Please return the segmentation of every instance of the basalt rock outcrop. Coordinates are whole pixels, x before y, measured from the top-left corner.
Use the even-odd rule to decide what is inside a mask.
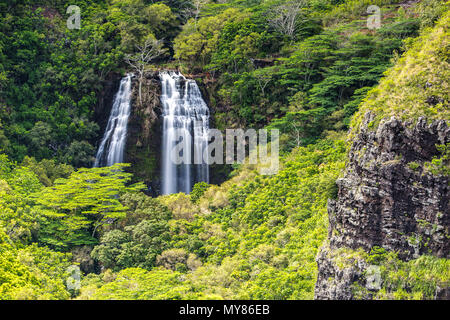
[[[133,78],[132,105],[132,110],[128,125],[128,131],[127,144],[125,154],[125,161],[132,164],[129,170],[132,172],[136,181],[142,181],[148,185],[148,193],[152,195],[158,195],[160,186],[160,165],[161,143],[161,104],[160,102],[161,88],[158,72],[147,72],[142,81],[142,103],[139,94],[139,81],[137,77]]]
[[[436,121],[429,123],[422,117],[416,123],[403,122],[394,118],[382,121],[375,130],[370,128],[374,117],[371,113],[367,113],[360,130],[353,140],[344,176],[337,181],[338,191],[337,200],[329,200],[328,206],[329,222],[328,240],[321,250],[317,258],[319,271],[315,291],[315,299],[353,299],[351,285],[359,281],[362,286],[368,286],[363,276],[370,266],[364,261],[356,260],[350,268],[341,268],[334,263],[340,249],[346,248],[368,252],[375,246],[397,252],[400,259],[407,261],[425,254],[448,259],[450,255],[449,229],[450,225],[449,202],[450,198],[449,177],[427,169],[427,164],[440,155],[437,145],[444,145],[450,143],[450,129],[446,121]],[[439,288],[436,293],[436,298],[450,298],[449,288]]]

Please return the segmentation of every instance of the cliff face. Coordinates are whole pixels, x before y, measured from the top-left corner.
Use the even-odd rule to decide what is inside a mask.
[[[450,130],[445,121],[435,121],[430,124],[422,117],[414,124],[400,121],[394,118],[381,123],[375,131],[369,127],[373,117],[369,111],[365,117],[360,131],[353,141],[349,154],[349,158],[344,176],[336,182],[339,188],[337,200],[330,200],[328,205],[329,227],[328,241],[321,250],[317,258],[319,270],[315,293],[315,299],[354,299],[354,283],[366,288],[366,298],[370,298],[381,288],[372,286],[371,278],[367,276],[373,266],[363,259],[353,258],[351,263],[345,267],[335,261],[343,258],[345,250],[362,250],[367,253],[376,246],[392,251],[398,252],[398,257],[404,261],[415,259],[424,254],[449,259],[450,251],[449,231],[450,223],[449,201],[450,197],[448,176],[435,174],[426,169],[428,163],[440,153],[435,145],[444,145],[450,142]],[[436,289],[435,298],[450,298],[449,287]]]
[[[94,118],[95,122],[99,125],[100,129],[97,141],[95,141],[98,145],[101,140],[106,127],[113,102],[114,98],[119,86],[121,76],[118,74],[111,74],[104,82],[103,89],[99,92],[98,103],[94,110]]]
[[[161,88],[159,77],[157,72],[147,72],[142,84],[142,104],[139,95],[139,82],[137,78],[133,78],[132,105],[132,111],[128,125],[128,131],[127,144],[125,154],[125,161],[132,164],[129,170],[132,172],[136,181],[143,181],[149,187],[148,193],[155,195],[159,194],[160,176],[161,134],[161,106],[160,102]]]

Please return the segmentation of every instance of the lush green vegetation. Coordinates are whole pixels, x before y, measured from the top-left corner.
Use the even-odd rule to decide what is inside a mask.
[[[373,112],[376,117],[371,124],[371,128],[376,128],[381,119],[390,117],[394,115],[402,119],[415,120],[421,116],[425,117],[429,120],[450,118],[450,109],[448,108],[450,99],[449,87],[450,71],[450,64],[448,59],[450,47],[448,32],[448,25],[450,21],[450,15],[446,14],[434,28],[423,33],[423,35],[412,44],[407,55],[398,60],[394,68],[390,69],[377,87],[370,91],[361,106],[358,114],[354,119],[353,129],[358,130],[361,121],[367,111]],[[411,106],[404,109],[404,105]]]
[[[281,28],[272,28],[273,12],[283,5],[284,1],[269,1],[259,5],[241,5],[238,10],[232,2],[215,9],[219,14],[189,21],[174,41],[175,58],[180,59],[181,66],[194,72],[198,70],[206,71],[214,84],[211,101],[216,108],[215,119],[218,128],[226,128],[238,125],[249,127],[261,127],[269,124],[281,130],[289,148],[302,144],[314,142],[326,130],[339,130],[348,128],[350,118],[354,114],[365,95],[392,63],[392,57],[404,52],[404,39],[417,36],[422,21],[417,15],[426,14],[424,9],[406,11],[395,6],[385,6],[385,15],[390,17],[383,20],[383,27],[375,32],[367,28],[363,14],[367,4],[363,1],[351,1],[342,6],[334,7],[331,2],[305,2],[300,12],[294,35],[288,38]],[[340,23],[328,23],[329,17],[334,14],[350,17],[340,19]],[[380,1],[380,5],[396,3],[394,1]]]
[[[294,2],[285,0],[173,1],[119,0],[77,1],[82,11],[81,30],[66,29],[68,1],[40,1],[16,0],[0,3],[0,232],[0,299],[312,299],[317,275],[316,255],[327,236],[327,200],[337,196],[336,180],[342,172],[346,158],[346,130],[351,128],[350,139],[357,130],[366,111],[375,112],[374,126],[385,117],[449,119],[448,5],[438,0],[425,0],[411,6],[399,5],[399,0],[314,0]],[[127,163],[107,168],[90,168],[96,145],[101,135],[99,124],[108,85],[127,70],[126,55],[136,53],[136,46],[150,39],[163,40],[164,53],[147,68],[177,67],[189,74],[197,74],[209,101],[216,128],[277,128],[281,130],[281,169],[275,176],[258,175],[258,165],[238,165],[221,186],[198,183],[190,195],[177,194],[152,198],[143,193],[144,184],[132,184]],[[435,287],[449,282],[448,260],[426,256],[407,262],[401,261],[393,252],[341,252],[342,267],[356,257],[380,266],[385,285],[376,298],[432,298]],[[438,146],[442,154],[426,165],[429,172],[448,175],[448,146]],[[366,24],[368,4],[380,5],[383,15],[382,28],[370,31]],[[69,289],[66,285],[70,265],[80,265],[82,273],[81,288]],[[280,25],[279,18],[298,4],[294,28]],[[361,298],[367,293],[355,284],[355,291]]]
[[[380,280],[381,289],[375,293],[371,292],[359,282],[353,283],[352,290],[356,298],[363,298],[374,294],[374,299],[385,300],[412,300],[435,299],[436,287],[443,288],[448,287],[450,276],[450,263],[449,259],[435,257],[428,255],[423,255],[418,258],[406,262],[399,259],[397,253],[393,252],[389,252],[379,247],[375,247],[368,253],[362,250],[352,250],[347,248],[343,248],[333,252],[331,258],[341,270],[348,268],[356,268],[358,264],[364,263],[370,265],[371,268],[376,268],[380,276]],[[372,272],[368,268],[363,275],[363,279],[370,277]]]
[[[165,37],[169,40],[176,29],[177,20],[168,6],[162,3],[147,5],[142,1],[78,1],[82,14],[82,28],[70,30],[66,26],[66,20],[69,16],[64,12],[70,3],[66,1],[41,1],[41,5],[36,5],[34,1],[24,1],[18,0],[0,4],[1,8],[0,59],[0,139],[3,148],[14,160],[21,161],[28,154],[39,160],[53,158],[60,162],[71,164],[78,167],[89,166],[92,162],[95,150],[94,146],[100,134],[95,115],[96,108],[100,105],[106,82],[116,73],[122,73],[125,69],[124,55],[135,51],[135,45],[150,38]]]

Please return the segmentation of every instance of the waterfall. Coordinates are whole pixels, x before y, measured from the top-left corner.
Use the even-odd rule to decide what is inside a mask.
[[[162,85],[162,90],[161,101],[163,109],[163,120],[161,190],[161,194],[169,194],[181,192],[190,193],[194,184],[201,181],[209,182],[209,167],[203,159],[203,151],[208,147],[209,115],[209,110],[195,81],[186,78],[178,72],[169,71],[160,73],[160,77]],[[171,156],[171,152],[176,145],[182,143],[184,149],[179,153],[183,158],[182,164],[175,164]]]
[[[131,90],[132,74],[127,74],[127,76],[121,79],[120,85],[118,91],[115,96],[106,129],[96,156],[94,167],[105,166],[110,166],[116,163],[122,163],[124,158],[124,150],[126,142],[128,120],[131,109],[130,99],[131,95]]]

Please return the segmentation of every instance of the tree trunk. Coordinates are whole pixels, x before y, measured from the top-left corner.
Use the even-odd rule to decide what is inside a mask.
[[[142,82],[143,78],[142,75],[139,79],[139,96],[141,108],[143,106],[142,97]]]

